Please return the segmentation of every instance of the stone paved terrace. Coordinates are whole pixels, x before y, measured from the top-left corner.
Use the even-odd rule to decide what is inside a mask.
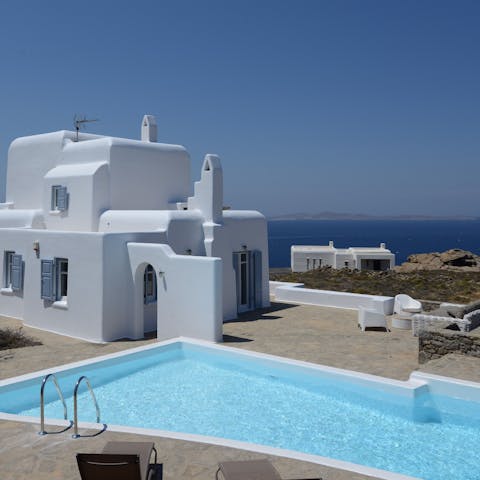
[[[374,331],[361,332],[356,325],[356,312],[352,311],[311,306],[274,303],[270,309],[244,315],[238,320],[224,325],[224,340],[229,346],[262,352],[399,379],[407,379],[411,371],[417,368],[418,341],[407,331],[394,330],[390,332]],[[159,455],[159,462],[164,462],[164,480],[178,479],[214,480],[217,462],[228,459],[266,458],[261,454],[230,448],[156,437],[151,437],[107,431],[96,437],[72,440],[70,431],[59,435],[37,436],[38,425],[9,421],[0,421],[0,479],[79,480],[74,453],[99,451],[107,440],[151,440],[155,442]],[[135,341],[121,341],[100,345],[24,327],[25,333],[36,338],[42,345],[20,349],[0,351],[0,379],[91,357],[152,343],[154,339]],[[327,480],[365,480],[372,477],[279,457],[269,457],[284,478],[321,477]],[[421,366],[422,370],[476,381],[480,381],[480,359],[457,356],[448,356]],[[17,320],[0,317],[0,327],[18,327],[22,324]]]

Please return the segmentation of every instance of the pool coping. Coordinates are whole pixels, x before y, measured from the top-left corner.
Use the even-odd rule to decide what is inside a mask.
[[[454,391],[458,397],[480,402],[480,383],[473,382],[421,372],[412,372],[408,381],[402,381],[349,370],[343,369],[262,353],[243,350],[206,341],[184,337],[175,338],[96,357],[1,380],[0,387],[34,379],[51,373],[55,373],[129,355],[134,353],[152,350],[177,343],[184,343],[221,351],[238,358],[242,356],[259,360],[263,363],[274,362],[294,369],[307,367],[311,371],[328,376],[342,377],[358,385],[382,387],[386,391],[409,396],[421,393],[424,388],[430,387],[437,393],[451,395]],[[294,459],[349,471],[386,480],[412,480],[416,478],[406,475],[322,456],[246,442],[210,436],[136,427],[108,424],[107,431],[148,435],[235,448]],[[30,417],[0,412],[0,420],[15,421],[26,423],[39,423],[39,417]],[[79,422],[79,428],[101,430],[104,425],[90,422]],[[69,422],[46,418],[45,423],[51,425],[66,426]]]

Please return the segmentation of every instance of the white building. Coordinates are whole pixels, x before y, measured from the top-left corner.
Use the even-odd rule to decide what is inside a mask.
[[[156,143],[156,124],[153,116],[145,116],[142,125],[142,141],[86,134],[62,131],[20,138],[13,141],[8,152],[6,202],[0,205],[0,257],[3,262],[3,283],[0,292],[0,314],[22,319],[27,325],[93,341],[109,341],[124,337],[137,339],[156,329],[159,340],[182,335],[216,341],[222,340],[222,323],[241,312],[269,305],[267,228],[265,219],[259,212],[223,210],[223,175],[219,158],[214,155],[205,155],[200,179],[191,193],[189,154],[182,146]]]
[[[303,272],[327,266],[337,269],[345,268],[361,270],[366,270],[385,271],[393,268],[395,264],[395,255],[390,252],[382,242],[378,248],[358,247],[351,247],[347,249],[341,249],[334,247],[333,241],[330,241],[328,246],[307,246],[291,245],[291,268],[293,272]]]

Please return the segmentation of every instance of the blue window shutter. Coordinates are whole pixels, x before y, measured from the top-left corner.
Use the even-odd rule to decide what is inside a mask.
[[[240,258],[239,254],[234,252],[232,256],[232,264],[234,272],[235,291],[237,299],[237,307],[239,304],[240,293],[239,276],[239,272],[240,268],[239,263]]]
[[[259,250],[254,250],[253,253],[253,258],[254,280],[255,302],[255,307],[262,307],[262,252]]]
[[[12,255],[11,278],[11,286],[12,290],[17,291],[22,290],[23,276],[23,266],[22,255],[14,254],[16,255]]]
[[[67,188],[63,186],[59,186],[57,190],[57,202],[56,206],[59,211],[63,211],[67,210],[68,196],[67,192]]]
[[[255,280],[254,261],[253,251],[248,251],[247,261],[248,263],[248,272],[249,276],[248,281],[248,305],[250,309],[255,308],[255,295],[254,284]]]
[[[239,257],[238,253],[233,253],[232,259],[233,267],[236,274],[239,270]]]
[[[41,260],[41,298],[52,301],[55,300],[54,295],[54,260]]]

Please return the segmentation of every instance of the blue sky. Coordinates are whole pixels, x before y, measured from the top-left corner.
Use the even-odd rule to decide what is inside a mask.
[[[138,138],[143,113],[156,114],[161,142],[184,144],[192,155],[192,181],[198,179],[204,153],[218,153],[222,158],[225,182],[225,203],[235,208],[257,209],[268,215],[287,213],[329,211],[378,214],[478,215],[480,161],[480,1],[299,0],[185,1],[18,1],[0,3],[0,159],[6,163],[9,142],[19,136],[71,128],[74,113],[102,120],[86,129],[93,133]]]

